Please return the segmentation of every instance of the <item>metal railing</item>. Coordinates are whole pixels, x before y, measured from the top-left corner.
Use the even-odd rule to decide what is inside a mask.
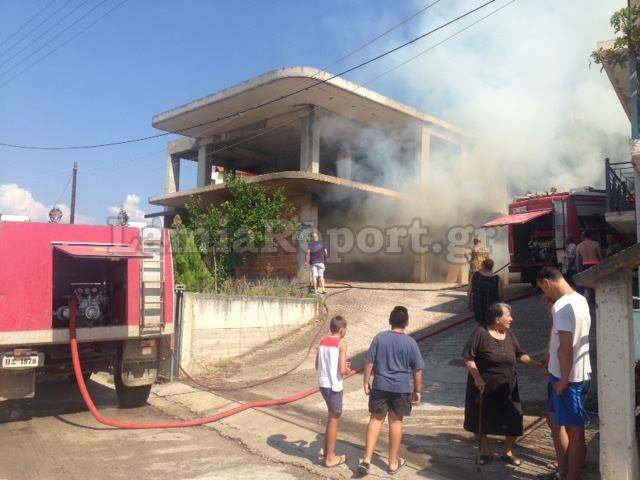
[[[613,163],[606,157],[605,162],[606,196],[606,212],[615,212],[635,210],[635,183],[633,166],[631,162],[621,162]]]

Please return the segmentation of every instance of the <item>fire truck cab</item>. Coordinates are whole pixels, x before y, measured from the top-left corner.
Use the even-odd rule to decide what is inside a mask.
[[[606,192],[589,187],[585,187],[562,193],[550,193],[530,195],[523,197],[516,197],[514,202],[509,205],[509,215],[496,219],[482,226],[485,228],[507,226],[508,230],[508,243],[510,259],[509,271],[521,273],[522,281],[535,285],[537,273],[545,264],[555,266],[562,261],[564,255],[565,241],[568,235],[572,235],[576,244],[581,242],[581,233],[588,229],[594,233],[592,239],[604,245],[606,233],[609,227],[605,220],[606,200]]]
[[[4,221],[0,220],[0,387],[0,400],[26,398],[34,396],[36,377],[65,377],[73,375],[69,325],[71,300],[76,303],[77,338],[83,375],[87,380],[93,372],[112,372],[120,405],[126,407],[139,406],[147,402],[152,383],[156,380],[163,351],[168,353],[173,326],[173,274],[168,230],[150,227],[140,229],[131,227],[75,225]]]

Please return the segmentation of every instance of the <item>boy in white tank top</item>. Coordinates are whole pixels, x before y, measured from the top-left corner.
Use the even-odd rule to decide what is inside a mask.
[[[319,345],[315,363],[318,374],[318,383],[320,391],[328,407],[328,416],[324,444],[319,453],[319,457],[324,459],[326,467],[334,467],[346,463],[346,455],[336,456],[335,451],[339,422],[343,405],[343,377],[348,375],[351,371],[351,364],[347,360],[347,346],[343,339],[346,335],[347,323],[342,316],[334,316],[330,322],[331,335],[324,338]]]

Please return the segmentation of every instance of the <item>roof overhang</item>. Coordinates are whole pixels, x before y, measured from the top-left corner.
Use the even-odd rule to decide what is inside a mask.
[[[461,143],[469,140],[472,136],[467,131],[326,72],[314,68],[297,66],[284,68],[262,75],[198,100],[155,116],[151,122],[154,128],[194,138],[209,139],[228,131],[251,127],[274,118],[284,118],[290,123],[306,114],[302,110],[311,106],[335,113],[366,124],[397,131],[418,121],[434,135],[441,136],[446,140]],[[224,141],[224,137],[216,140]]]
[[[494,220],[483,225],[482,227],[485,228],[496,227],[510,225],[523,224],[528,222],[534,219],[551,213],[553,211],[550,209],[544,209],[542,210],[508,215]]]
[[[391,198],[410,198],[409,195],[396,191],[364,184],[327,175],[306,172],[291,171],[268,174],[245,178],[245,182],[259,184],[267,187],[272,191],[282,187],[285,191],[287,198],[293,201],[295,197],[311,194],[328,194],[341,195],[345,197],[352,196],[356,194],[372,194],[384,196]],[[192,194],[202,198],[205,204],[216,204],[231,198],[225,184],[219,184],[150,197],[149,203],[162,206],[183,209]]]
[[[70,256],[78,258],[98,258],[121,259],[138,259],[153,258],[153,255],[141,252],[130,246],[118,245],[96,245],[62,244],[60,245],[54,245],[54,249],[62,252]]]
[[[618,66],[610,66],[605,61],[603,68],[607,75],[625,112],[631,121],[631,98],[630,75],[630,71],[628,63],[624,67]],[[598,42],[597,46],[606,50],[610,50],[614,48],[614,40]]]

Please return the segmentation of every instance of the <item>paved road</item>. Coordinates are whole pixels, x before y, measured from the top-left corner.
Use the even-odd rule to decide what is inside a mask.
[[[236,440],[222,437],[217,431],[207,426],[176,429],[118,430],[98,423],[87,410],[76,386],[66,380],[38,384],[37,395],[34,399],[0,403],[0,479],[13,480],[129,480],[136,478],[143,480],[173,480],[190,479],[209,480],[224,479],[317,480],[323,477],[286,462],[275,461],[257,452],[252,452]],[[141,422],[173,421],[176,417],[152,406],[129,410],[118,409],[115,393],[105,374],[88,383],[91,395],[104,417],[122,421]]]
[[[315,458],[323,439],[326,407],[318,394],[281,406],[248,410],[204,427],[170,430],[117,430],[98,424],[87,411],[75,387],[61,382],[39,385],[37,399],[0,405],[0,478],[58,480],[76,479],[121,480],[136,475],[142,479],[285,479],[357,478],[354,472],[362,453],[368,413],[360,374],[345,381],[345,410],[340,427],[338,451],[348,457],[347,465],[325,470]],[[553,457],[553,447],[543,420],[546,395],[546,373],[519,367],[518,373],[525,410],[525,436],[521,438],[514,452],[526,462],[518,469],[497,461],[477,472],[474,463],[476,452],[473,437],[461,428],[466,370],[459,356],[473,326],[468,322],[419,343],[426,362],[422,403],[406,421],[402,452],[409,464],[397,477],[437,480],[482,479],[533,479]],[[101,413],[109,418],[139,422],[200,418],[223,412],[250,401],[288,397],[313,388],[317,384],[313,364],[318,335],[327,334],[328,326],[319,320],[232,362],[224,362],[201,381],[231,390],[206,391],[187,382],[154,385],[149,406],[133,410],[117,410],[115,393],[106,375],[97,376],[88,384]],[[443,289],[441,285],[387,284],[356,284],[352,290],[334,284],[326,301],[330,315],[343,313],[349,321],[347,338],[351,363],[358,368],[374,334],[388,327],[388,313],[394,305],[407,305],[411,316],[409,332],[417,337],[465,316],[464,289]],[[535,357],[545,352],[549,325],[539,293],[514,303],[514,330],[526,350]],[[589,453],[584,480],[597,479],[597,418],[593,417],[594,427],[588,431]],[[386,478],[386,428],[380,438],[369,478]],[[508,297],[527,293],[532,287],[525,285],[509,285],[506,292]],[[499,439],[492,440],[494,451],[499,451]]]

